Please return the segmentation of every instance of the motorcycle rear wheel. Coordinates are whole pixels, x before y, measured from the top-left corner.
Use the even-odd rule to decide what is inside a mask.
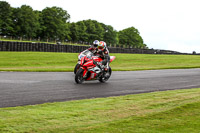
[[[84,80],[83,75],[83,71],[84,71],[81,67],[77,72],[75,76],[75,81],[78,85],[79,84],[83,83]]]
[[[109,76],[107,77],[106,78],[104,73],[102,77],[100,77],[99,81],[103,83],[104,83],[110,78],[112,71],[111,67],[109,65],[109,68],[107,72],[108,74],[109,72]]]

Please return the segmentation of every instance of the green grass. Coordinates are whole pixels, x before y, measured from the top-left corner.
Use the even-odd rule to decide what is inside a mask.
[[[149,133],[171,132],[172,133],[200,133],[200,88],[195,89],[191,89],[149,93],[116,97],[102,98],[74,101],[54,103],[49,103],[38,105],[33,105],[16,107],[0,108],[0,132],[68,132],[77,133],[92,132],[98,133],[107,132],[111,133],[113,132],[120,133],[118,132],[126,133],[130,132]],[[78,53],[58,53],[36,52],[0,52],[0,71],[72,71],[77,61],[77,57]],[[184,68],[200,68],[200,56],[196,55],[156,55],[134,54],[110,54],[116,56],[116,60],[111,63],[112,70],[123,70],[127,71],[136,70],[171,69]]]
[[[200,56],[196,55],[164,55],[146,54],[114,54],[116,57],[116,61],[115,61],[110,65],[113,65],[114,69],[117,70],[123,71],[123,70],[127,71],[140,70],[145,70],[164,69],[171,69],[194,68],[200,68]]]
[[[32,52],[0,52],[0,71],[72,71],[73,69],[73,68],[77,62],[77,53],[58,53]]]
[[[115,133],[127,133],[131,132],[140,133],[164,133],[168,132],[175,133],[200,133],[200,88],[195,89],[191,89],[157,92],[124,96],[116,97],[102,98],[74,101],[54,103],[49,103],[38,105],[33,105],[17,107],[0,108],[0,133],[9,132],[62,132],[83,133],[87,132],[98,133]]]
[[[40,52],[0,52],[0,71],[73,71],[74,67],[77,62],[77,59],[78,53],[60,53]],[[110,64],[112,68],[112,70],[117,71],[126,71],[143,70],[166,69],[190,68],[200,68],[200,56],[198,55],[164,55],[142,54],[114,54],[112,53],[110,54],[116,56],[116,59]]]

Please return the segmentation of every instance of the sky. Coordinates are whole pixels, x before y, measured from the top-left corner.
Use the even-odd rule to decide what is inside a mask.
[[[119,31],[133,26],[138,29],[143,39],[145,44],[150,48],[156,49],[171,50],[186,53],[191,53],[194,51],[200,54],[200,10],[199,6],[200,4],[200,0],[2,0],[7,2],[13,7],[21,7],[21,5],[29,5],[35,10],[41,11],[47,7],[51,7],[55,6],[60,7],[65,10],[70,14],[70,22],[75,22],[89,19],[96,20],[107,25],[111,25],[115,30]]]

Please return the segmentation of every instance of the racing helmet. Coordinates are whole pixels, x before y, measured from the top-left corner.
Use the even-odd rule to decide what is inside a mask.
[[[106,46],[106,43],[104,41],[100,41],[97,48],[101,50],[104,50]]]
[[[98,46],[99,42],[100,41],[96,40],[93,42],[93,46],[96,47]]]

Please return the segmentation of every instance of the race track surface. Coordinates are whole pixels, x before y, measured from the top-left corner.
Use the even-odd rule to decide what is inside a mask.
[[[137,71],[113,71],[111,78],[109,79],[107,83],[101,83],[98,81],[87,81],[82,84],[76,84],[74,80],[75,75],[71,72],[0,72],[0,107],[8,107],[25,105],[38,104],[49,102],[63,101],[83,99],[92,98],[114,96],[124,95],[129,94],[144,93],[148,92],[179,89],[194,88],[200,88],[200,69],[175,69],[173,70],[159,70]]]

